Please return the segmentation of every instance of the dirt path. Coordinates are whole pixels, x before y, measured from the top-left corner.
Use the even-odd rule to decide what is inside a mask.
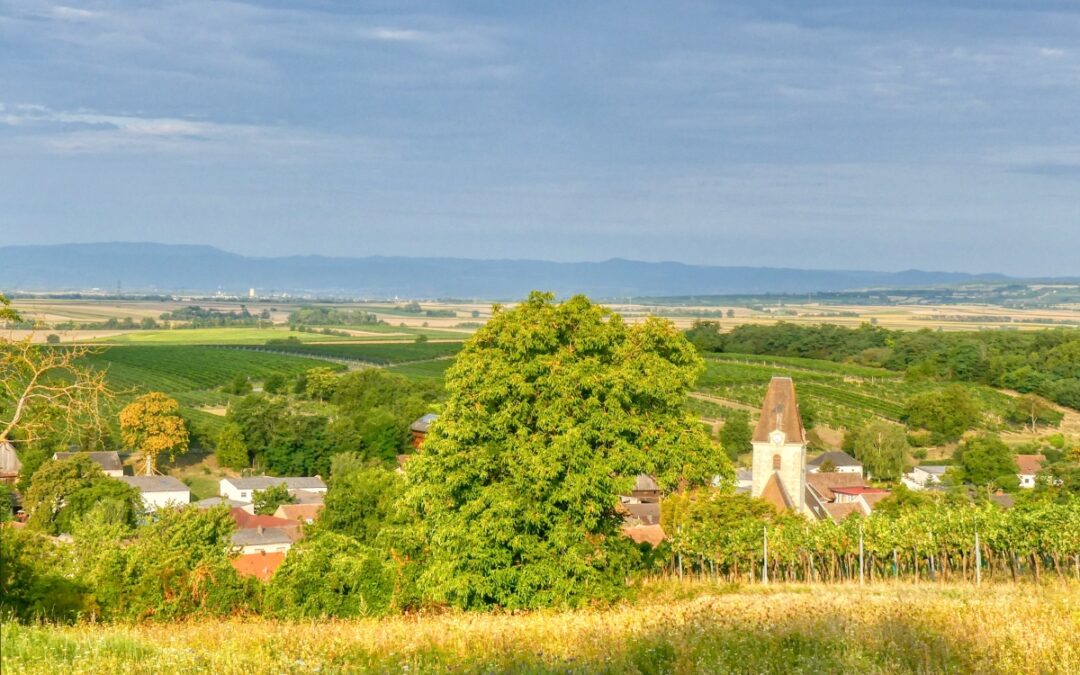
[[[748,411],[754,413],[760,412],[759,408],[734,401],[698,392],[690,392],[689,396],[693,398],[718,404],[725,407]]]

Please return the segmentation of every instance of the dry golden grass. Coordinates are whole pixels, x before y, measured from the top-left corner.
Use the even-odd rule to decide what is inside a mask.
[[[286,623],[259,620],[203,621],[166,625],[42,627],[4,626],[4,673],[197,672],[234,673],[327,672],[597,672],[685,673],[700,672],[837,672],[1080,673],[1080,585],[1074,583],[970,586],[893,584],[826,586],[725,587],[699,582],[658,582],[644,589],[636,602],[609,609],[518,614],[446,614],[371,620]]]

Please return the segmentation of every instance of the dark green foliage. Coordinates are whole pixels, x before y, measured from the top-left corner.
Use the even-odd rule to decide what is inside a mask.
[[[511,311],[499,311],[466,344],[447,376],[448,404],[430,432],[422,452],[408,464],[409,502],[416,510],[417,540],[426,542],[419,588],[432,600],[469,608],[497,606],[516,608],[581,604],[592,599],[610,600],[623,596],[639,553],[630,540],[620,534],[621,517],[615,510],[619,494],[628,492],[637,473],[654,474],[663,488],[706,483],[716,474],[729,478],[730,466],[696,422],[682,411],[683,400],[703,365],[696,351],[670,323],[653,319],[633,327],[580,296],[558,305],[549,294],[535,293]]]
[[[979,486],[1009,490],[1015,490],[1019,487],[1018,469],[1013,452],[999,437],[987,435],[982,435],[968,440],[960,445],[954,455],[961,480]]]
[[[192,328],[204,328],[234,326],[254,326],[260,324],[260,317],[251,314],[249,310],[242,304],[239,311],[235,310],[228,311],[192,305],[161,314],[159,318],[164,321],[183,322],[185,327]]]
[[[284,393],[287,387],[287,381],[284,375],[276,373],[265,378],[263,385],[263,391],[268,394],[277,394]]]
[[[242,373],[237,373],[230,382],[222,387],[222,390],[231,394],[240,396],[245,395],[251,392],[253,388],[248,376]]]
[[[15,496],[14,490],[11,485],[6,482],[0,482],[0,524],[7,522],[12,520],[14,516]]]
[[[325,506],[319,516],[318,527],[351,537],[362,544],[375,546],[382,532],[391,527],[399,526],[404,522],[398,504],[404,489],[404,479],[396,472],[383,465],[367,461],[355,453],[344,453],[335,457],[331,473],[330,488],[325,498]]]
[[[65,575],[66,560],[63,546],[37,532],[0,525],[0,618],[13,618],[26,622],[38,620],[61,621],[73,620],[82,608],[82,589],[79,583]]]
[[[362,310],[351,310],[322,306],[307,306],[298,308],[290,313],[287,320],[290,325],[368,325],[384,323],[373,313]]]
[[[277,570],[265,592],[264,608],[267,613],[289,619],[347,618],[384,615],[393,607],[396,575],[393,567],[382,554],[346,536],[322,530],[294,545],[282,566]]]
[[[242,469],[250,466],[250,457],[246,446],[242,429],[237,423],[229,422],[223,426],[216,440],[215,449],[215,455],[220,465],[227,468]]]
[[[433,342],[421,343],[411,342],[366,344],[362,343],[334,344],[314,344],[298,342],[297,344],[275,344],[275,350],[284,351],[302,356],[307,355],[337,359],[351,360],[379,365],[387,365],[449,357],[454,355],[461,347],[461,343]]]
[[[70,533],[75,521],[100,502],[109,504],[118,521],[132,524],[142,507],[141,496],[136,489],[122,482],[106,476],[97,464],[84,455],[76,455],[60,461],[49,460],[37,470],[25,495],[24,508],[30,515],[29,523],[33,528],[49,534]]]
[[[283,483],[262,490],[255,491],[252,496],[252,500],[256,515],[273,515],[280,506],[294,503],[295,499],[289,492],[287,485]]]
[[[690,342],[701,351],[710,352],[716,352],[723,351],[724,339],[720,331],[721,327],[719,321],[695,320],[691,328],[684,332]]]
[[[749,414],[744,411],[736,411],[726,418],[719,434],[721,444],[728,457],[733,460],[737,459],[739,455],[752,451],[752,438],[753,432],[750,425]]]
[[[963,433],[977,425],[980,418],[978,405],[965,387],[961,385],[953,385],[943,389],[916,395],[908,400],[904,417],[906,422],[911,426],[925,428],[933,434],[935,442],[948,442],[960,438]]]

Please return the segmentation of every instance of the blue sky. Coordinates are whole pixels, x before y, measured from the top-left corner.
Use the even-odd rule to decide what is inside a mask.
[[[59,4],[34,0],[0,0],[0,244],[119,240],[203,243],[246,254],[408,255],[599,260],[615,257],[711,264],[895,270],[915,268],[1039,275],[1080,275],[1080,2],[625,2],[340,2],[109,1]]]

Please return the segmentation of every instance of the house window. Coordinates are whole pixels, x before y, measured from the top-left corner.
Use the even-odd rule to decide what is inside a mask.
[[[775,454],[773,457],[773,470],[781,470],[781,458],[779,454]]]

